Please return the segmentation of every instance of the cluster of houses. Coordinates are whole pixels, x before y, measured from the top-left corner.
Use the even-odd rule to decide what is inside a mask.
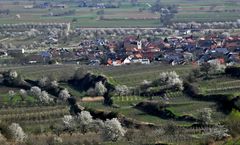
[[[46,2],[42,2],[44,3],[38,3],[31,5],[24,5],[24,8],[27,9],[38,8],[42,9],[53,8],[65,8],[69,7],[65,4],[57,3]]]
[[[120,41],[95,40],[83,40],[80,44],[78,49],[74,50],[79,57],[85,55],[88,59],[90,65],[98,65],[103,64],[117,66],[127,64],[149,64],[153,62],[158,62],[167,63],[173,65],[183,64],[190,63],[194,63],[201,64],[205,62],[217,62],[226,64],[227,63],[240,63],[240,37],[237,36],[231,37],[222,38],[218,36],[209,36],[198,38],[193,38],[193,36],[188,36],[184,37],[174,36],[152,41],[147,39],[140,39],[139,36],[127,36],[124,40]]]
[[[119,6],[119,5],[111,3],[105,3],[101,2],[95,3],[97,2],[91,2],[84,0],[80,0],[79,3],[79,7],[83,7],[94,8],[118,8]]]
[[[81,61],[83,61],[90,65],[102,65],[117,66],[131,64],[149,64],[153,62],[157,62],[166,63],[172,65],[180,65],[192,63],[197,64],[201,64],[207,62],[218,62],[222,64],[231,64],[240,62],[240,36],[222,37],[216,35],[206,36],[198,38],[194,38],[193,36],[175,36],[167,37],[163,39],[157,39],[153,40],[140,38],[139,36],[132,36],[126,36],[123,40],[89,39],[81,40],[78,45],[74,49],[54,48],[50,48],[46,51],[41,52],[33,55],[28,59],[29,63],[47,62],[53,60],[59,60],[64,63],[70,61],[74,63],[78,63]],[[23,49],[18,51],[10,50],[5,52],[0,52],[0,56],[8,55],[6,53],[13,54],[15,52],[24,53]]]
[[[104,8],[119,8],[119,5],[118,4],[109,2],[110,3],[105,3],[100,1],[100,2],[89,1],[85,0],[78,0],[80,1],[76,2],[78,5],[78,7],[82,7],[95,8],[103,9]],[[26,9],[39,8],[43,9],[52,8],[66,8],[69,6],[63,3],[49,2],[39,2],[41,3],[36,3],[32,5],[25,5],[24,8]]]

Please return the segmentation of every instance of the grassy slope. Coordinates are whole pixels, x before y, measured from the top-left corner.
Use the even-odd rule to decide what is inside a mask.
[[[38,79],[44,76],[48,76],[53,77],[60,79],[64,77],[70,76],[74,74],[75,70],[82,67],[88,70],[98,74],[103,74],[111,78],[115,82],[119,84],[124,84],[129,86],[133,86],[137,85],[143,81],[144,80],[152,81],[153,80],[161,73],[159,72],[172,71],[176,71],[178,74],[183,75],[187,74],[187,72],[191,71],[192,66],[174,66],[174,67],[167,65],[160,64],[157,64],[153,65],[133,65],[117,67],[100,66],[100,67],[83,66],[77,65],[38,65],[28,66],[10,67],[6,67],[0,68],[0,71],[3,70],[13,69],[18,71],[19,73],[23,75],[24,78],[34,79]]]

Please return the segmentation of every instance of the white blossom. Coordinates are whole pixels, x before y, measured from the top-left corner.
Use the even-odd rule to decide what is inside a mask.
[[[77,118],[78,122],[82,125],[90,125],[88,124],[92,123],[93,120],[91,114],[87,111],[82,111],[78,116]]]
[[[58,82],[57,81],[53,81],[50,83],[51,87],[55,87],[54,88],[58,87]]]
[[[174,71],[170,72],[164,72],[160,74],[159,79],[161,82],[166,83],[166,85],[168,85],[170,87],[176,87],[181,90],[183,90],[183,82],[180,78],[178,74]]]
[[[45,87],[47,85],[48,81],[49,81],[47,77],[44,77],[40,79],[38,83],[40,87]]]
[[[41,89],[39,87],[35,86],[31,88],[30,91],[31,94],[36,97],[43,103],[49,103],[53,101],[53,100],[46,91],[41,91]]]
[[[9,127],[10,132],[14,140],[15,138],[16,141],[20,141],[20,142],[24,141],[27,137],[27,136],[22,129],[20,125],[16,123],[12,123]]]
[[[199,111],[198,118],[201,124],[207,125],[212,123],[212,109],[210,108],[203,108],[203,109]]]
[[[20,96],[23,98],[27,96],[27,91],[23,89],[20,89],[19,92]]]
[[[26,96],[27,95],[27,91],[23,89],[21,89],[20,88],[19,93],[21,96]]]
[[[209,132],[208,132],[204,134],[207,135],[211,136],[217,140],[219,140],[223,139],[227,137],[230,137],[229,133],[228,135],[229,130],[222,125],[217,125],[216,127],[210,128]]]
[[[39,87],[35,86],[33,87],[31,87],[30,92],[32,95],[37,97],[41,96],[41,89]]]
[[[9,90],[9,91],[8,93],[10,97],[12,97],[16,94],[13,90]]]
[[[129,90],[127,86],[125,85],[117,85],[115,88],[116,93],[120,96],[128,95],[129,94]]]
[[[39,100],[44,103],[49,103],[53,101],[53,100],[46,91],[42,91],[40,97],[39,95]]]
[[[14,79],[18,77],[18,73],[15,71],[10,71],[9,73],[9,77],[12,79]]]
[[[125,135],[126,131],[124,129],[121,125],[121,123],[117,120],[119,119],[114,118],[110,120],[106,120],[105,123],[103,130],[102,137],[103,135],[104,139],[114,141],[116,141]]]
[[[75,118],[71,115],[64,115],[64,117],[62,119],[64,126],[68,128],[73,128],[75,125]]]
[[[95,90],[96,94],[97,95],[101,96],[104,95],[104,94],[107,90],[103,84],[101,80],[100,82],[97,82],[95,86]]]
[[[66,101],[69,97],[70,99],[70,95],[68,90],[66,89],[62,90],[61,90],[59,94],[59,98]]]

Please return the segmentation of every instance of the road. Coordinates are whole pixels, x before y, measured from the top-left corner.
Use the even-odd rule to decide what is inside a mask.
[[[0,42],[2,42],[8,40],[10,38],[3,38],[5,39],[1,39]]]
[[[131,27],[117,28],[100,28],[86,27],[81,27],[76,29],[87,30],[113,30],[118,29],[127,30],[131,29],[135,30],[133,29],[147,30],[153,30],[158,29],[167,30],[171,30],[167,28],[150,27]]]

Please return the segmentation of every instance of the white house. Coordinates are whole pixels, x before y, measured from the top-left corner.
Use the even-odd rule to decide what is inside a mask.
[[[133,58],[133,56],[128,56],[123,62],[123,64],[131,64],[131,62]]]

